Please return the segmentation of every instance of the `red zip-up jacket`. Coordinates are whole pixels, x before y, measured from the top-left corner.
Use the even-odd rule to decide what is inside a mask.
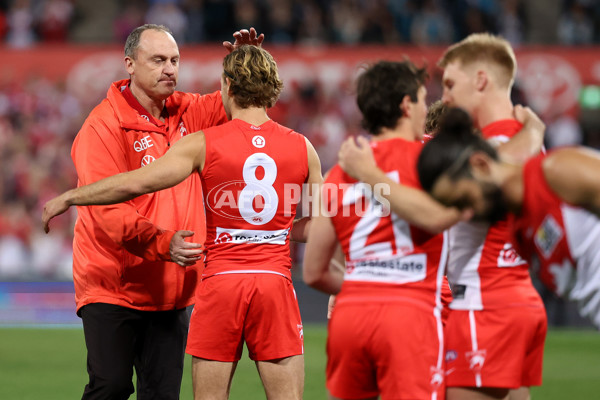
[[[199,174],[194,173],[183,182],[172,188],[145,195],[124,203],[107,206],[77,206],[78,216],[74,229],[73,268],[77,310],[88,303],[108,303],[140,310],[153,311],[179,309],[192,304],[199,266],[184,268],[168,260],[170,241],[176,230],[190,230],[196,233],[189,240],[203,244],[205,238],[205,218]],[[109,176],[139,168],[165,154],[171,145],[187,134],[228,121],[218,92],[204,95],[176,92],[165,101],[168,115],[164,122],[157,125],[138,112],[141,106],[133,107],[122,92],[129,84],[129,79],[112,83],[105,99],[89,115],[75,139],[71,153],[78,175],[78,186],[85,185]]]

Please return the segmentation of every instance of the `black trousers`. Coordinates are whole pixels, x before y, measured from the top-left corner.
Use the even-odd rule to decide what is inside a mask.
[[[100,303],[93,303],[80,308],[80,313],[83,323],[85,340],[88,353],[87,358],[87,366],[89,381],[85,387],[82,399],[107,400],[126,400],[134,391],[132,380],[134,366],[137,377],[137,400],[174,400],[179,399],[189,319],[186,309],[167,311],[141,311],[115,305]]]

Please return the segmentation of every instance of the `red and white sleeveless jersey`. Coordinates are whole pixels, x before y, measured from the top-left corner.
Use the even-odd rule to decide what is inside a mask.
[[[507,220],[502,220],[491,226],[486,223],[462,222],[449,229],[449,258],[447,276],[453,291],[453,300],[449,308],[461,310],[477,310],[499,308],[513,305],[540,304],[541,301],[531,282],[526,261],[523,260],[514,248],[509,224]],[[506,142],[520,130],[522,126],[517,120],[500,120],[483,128],[482,133],[487,140],[498,143]]]
[[[236,118],[223,125],[206,129],[204,133],[206,140],[206,157],[201,177],[206,214],[207,238],[205,244],[207,252],[206,267],[202,277],[223,273],[276,273],[290,277],[291,261],[289,251],[289,236],[303,183],[308,179],[307,145],[303,136],[270,120],[257,127]]]
[[[600,246],[600,220],[593,214],[584,209],[566,204],[548,185],[541,164],[547,155],[540,155],[528,161],[523,169],[524,194],[521,212],[515,219],[515,236],[525,257],[535,256],[539,263],[537,271],[541,281],[558,295],[577,301],[581,315],[589,318],[600,328]]]
[[[368,297],[369,301],[387,302],[396,299],[412,302],[427,307],[439,307],[447,252],[445,235],[433,235],[412,226],[392,213],[374,198],[370,187],[351,178],[337,165],[331,171],[323,188],[323,198],[346,258],[346,269],[343,286],[335,302],[354,301]],[[371,143],[377,164],[391,179],[404,185],[420,189],[416,168],[416,162],[423,146],[421,142],[411,142],[398,138]],[[374,191],[385,190],[384,186],[375,185]]]

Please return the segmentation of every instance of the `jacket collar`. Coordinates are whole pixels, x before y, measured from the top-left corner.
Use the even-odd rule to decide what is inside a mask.
[[[123,95],[122,90],[129,85],[131,79],[126,79],[114,82],[110,87],[107,94],[107,99],[113,109],[121,127],[126,130],[135,130],[156,132],[164,134],[164,127],[157,126],[144,118],[133,108],[129,104]],[[177,91],[166,100],[165,105],[169,114],[169,120],[179,121],[182,115],[186,110],[190,103],[190,98],[181,92]]]

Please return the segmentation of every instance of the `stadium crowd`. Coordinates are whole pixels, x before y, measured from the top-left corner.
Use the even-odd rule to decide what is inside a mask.
[[[449,44],[475,32],[487,31],[505,36],[514,47],[523,44],[540,44],[588,45],[600,43],[600,3],[592,0],[533,1],[515,0],[375,0],[204,0],[109,0],[98,3],[81,0],[1,0],[0,5],[0,38],[11,46],[25,48],[38,42],[45,43],[74,41],[79,42],[122,42],[133,28],[144,23],[158,23],[170,26],[179,44],[209,42],[223,40],[239,26],[253,26],[268,36],[271,42],[280,44],[371,43]],[[545,29],[555,25],[558,29]]]

